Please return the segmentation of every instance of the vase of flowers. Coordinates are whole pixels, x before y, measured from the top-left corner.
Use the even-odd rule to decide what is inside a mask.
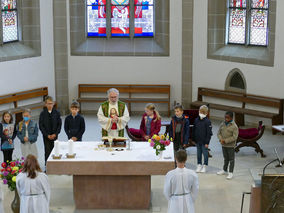
[[[9,162],[4,162],[1,164],[0,177],[2,180],[4,185],[7,185],[10,190],[15,192],[15,196],[13,201],[11,205],[12,211],[15,213],[19,213],[20,211],[20,200],[16,187],[16,177],[22,170],[22,168],[24,164],[24,158],[19,159],[21,160],[17,160]]]
[[[159,155],[159,159],[162,159],[163,151],[167,149],[165,148],[170,145],[171,141],[168,136],[166,137],[163,135],[153,135],[153,137],[147,142],[149,142],[151,147],[153,147],[154,150],[155,148],[155,152],[158,157]]]

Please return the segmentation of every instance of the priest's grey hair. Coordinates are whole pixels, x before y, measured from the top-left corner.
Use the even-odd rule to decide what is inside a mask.
[[[119,97],[119,91],[117,89],[113,88],[111,88],[111,90],[110,88],[107,92],[108,97],[110,93],[113,92],[115,92]]]

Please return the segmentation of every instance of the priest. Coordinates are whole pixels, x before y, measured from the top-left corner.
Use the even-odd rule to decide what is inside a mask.
[[[102,128],[102,136],[120,137],[124,137],[124,129],[130,119],[129,114],[127,107],[125,103],[121,101],[119,101],[119,92],[116,88],[112,88],[107,91],[108,99],[106,102],[102,103],[99,109],[97,114],[98,118],[98,120]],[[115,112],[117,113],[112,113]]]

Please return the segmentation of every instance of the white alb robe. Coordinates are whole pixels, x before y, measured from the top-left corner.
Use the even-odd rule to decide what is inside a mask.
[[[192,170],[186,168],[180,169],[182,168],[177,168],[168,172],[165,179],[164,194],[168,201],[168,213],[194,213],[194,203],[197,197],[199,187],[198,178],[197,174]]]
[[[3,184],[0,184],[0,213],[4,213],[3,202],[3,197],[4,199],[2,190],[1,185]]]
[[[111,118],[104,115],[102,108],[102,106],[100,106],[100,107],[97,114],[99,123],[100,123],[101,127],[107,131],[108,132],[108,136],[114,137],[118,137],[119,130],[121,130],[125,128],[130,119],[128,110],[126,105],[125,104],[125,109],[123,115],[124,116],[119,117],[117,125],[117,130],[111,130],[112,125]],[[109,103],[109,110],[108,114],[110,114],[110,110],[113,108],[115,108],[118,113],[118,102],[114,103],[116,104]]]
[[[17,176],[16,180],[16,184],[17,188],[20,198],[20,213],[49,213],[50,190],[50,188],[47,175],[43,173],[39,172],[38,174],[37,172],[37,177],[34,179],[27,177],[27,173],[21,173]]]

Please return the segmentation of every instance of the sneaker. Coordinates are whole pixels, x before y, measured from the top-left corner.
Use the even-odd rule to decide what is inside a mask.
[[[204,165],[203,166],[200,172],[202,173],[206,173],[206,167],[208,166]]]
[[[217,175],[224,175],[228,172],[223,171],[225,170],[220,170],[221,171],[217,172]]]
[[[200,173],[202,169],[202,165],[200,164],[198,164],[196,171],[196,173]]]
[[[231,180],[233,177],[233,173],[229,173],[227,177],[228,180]]]

